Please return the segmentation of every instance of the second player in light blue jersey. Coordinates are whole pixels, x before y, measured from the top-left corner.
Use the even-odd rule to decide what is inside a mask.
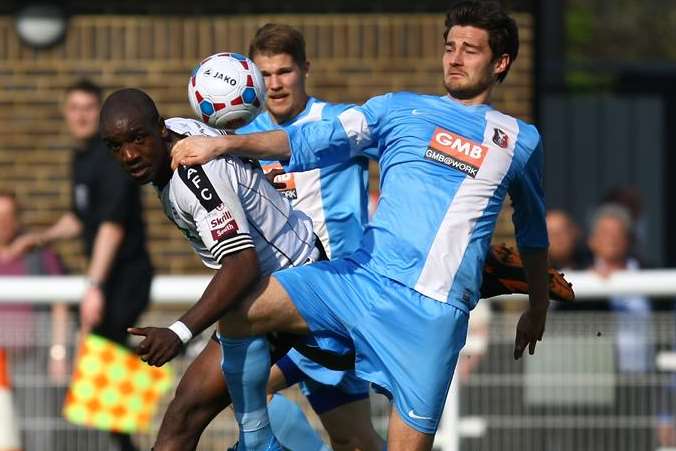
[[[261,160],[261,165],[279,191],[290,201],[294,209],[306,213],[312,220],[315,233],[321,241],[328,257],[335,258],[350,254],[358,247],[367,219],[367,193],[368,162],[365,157],[356,156],[335,164],[304,172],[283,172],[279,160]],[[332,104],[307,95],[305,85],[310,65],[305,56],[305,43],[301,33],[288,25],[268,24],[259,29],[250,45],[249,54],[263,75],[267,92],[266,112],[262,113],[250,124],[236,131],[241,134],[280,129],[288,130],[306,123],[333,119],[352,105]],[[300,382],[301,389],[326,428],[335,450],[381,450],[382,440],[371,427],[368,383],[356,377],[353,371],[334,371],[326,369],[292,349],[271,370],[270,389],[275,390]],[[271,422],[275,423],[275,412],[271,412]],[[306,447],[298,443],[299,449]]]
[[[274,182],[283,195],[289,199],[294,208],[302,211],[312,218],[315,232],[322,242],[329,259],[346,255],[355,250],[359,245],[367,219],[367,201],[368,163],[367,158],[357,156],[347,161],[303,172],[279,173],[275,170],[283,169],[278,160],[264,160],[260,162],[265,172],[274,171]],[[305,123],[333,119],[352,105],[344,104],[333,104],[308,96],[303,111],[283,123],[278,123],[270,112],[261,113],[251,124],[237,130],[237,134],[243,134],[280,129],[288,129],[297,127]],[[259,56],[257,65],[263,70],[265,80],[270,83],[273,76],[268,74]]]
[[[488,104],[493,89],[506,75],[519,50],[516,23],[494,2],[467,1],[455,4],[446,17],[444,64],[444,83],[449,96],[439,97],[402,93],[384,95],[341,113],[335,120],[310,123],[292,129],[242,136],[188,139],[176,144],[175,161],[189,164],[220,153],[287,160],[286,170],[294,171],[326,166],[363,154],[379,160],[381,196],[378,208],[357,251],[345,258],[277,272],[220,324],[227,334],[249,334],[248,330],[302,332],[353,344],[356,354],[356,373],[391,393],[394,405],[387,434],[389,450],[430,450],[459,352],[466,338],[468,313],[480,298],[481,270],[501,206],[509,193],[513,202],[516,236],[528,277],[530,305],[518,321],[514,354],[519,359],[527,346],[531,354],[543,334],[547,310],[547,242],[541,177],[543,152],[536,128],[492,109]]]

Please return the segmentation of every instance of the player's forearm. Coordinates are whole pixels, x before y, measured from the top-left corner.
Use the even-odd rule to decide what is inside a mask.
[[[290,158],[291,153],[288,140],[288,136],[286,132],[282,130],[276,130],[274,131],[248,134],[244,135],[236,135],[225,137],[230,138],[229,143],[226,145],[228,154],[243,157],[264,160],[285,160]]]
[[[547,249],[530,250],[520,250],[523,262],[529,289],[529,299],[531,308],[547,308],[549,303],[548,276],[547,267],[548,269],[548,254]]]
[[[68,312],[66,304],[60,303],[52,304],[51,313],[51,326],[52,336],[50,352],[50,358],[57,360],[65,359],[66,355],[67,332],[68,322]]]
[[[39,234],[40,240],[40,244],[45,245],[56,241],[75,238],[81,234],[82,230],[82,224],[76,216],[71,212],[65,214],[53,225]]]
[[[87,273],[89,280],[94,284],[99,285],[103,283],[107,278],[118,251],[123,241],[125,232],[123,227],[117,223],[109,222],[103,222],[99,228],[95,240],[91,259]]]
[[[197,335],[219,320],[231,309],[239,303],[259,279],[260,273],[257,255],[254,249],[250,248],[227,256],[222,260],[222,265],[210,282],[199,301],[190,308],[179,320],[188,327],[192,335]]]

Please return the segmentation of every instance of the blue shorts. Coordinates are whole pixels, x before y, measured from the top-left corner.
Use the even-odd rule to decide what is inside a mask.
[[[369,398],[369,383],[357,378],[353,371],[335,371],[327,369],[308,359],[293,349],[291,349],[288,354],[281,358],[276,364],[283,374],[288,386],[298,383],[301,391],[306,397],[316,413],[320,415],[345,404]]]
[[[340,343],[352,342],[356,353],[356,373],[359,378],[372,382],[392,394],[394,405],[403,421],[416,430],[426,433],[434,433],[437,429],[459,353],[465,342],[467,332],[468,314],[455,306],[433,300],[393,280],[372,272],[346,258],[283,270],[273,275],[283,286],[314,336],[324,337],[320,344],[332,337]]]

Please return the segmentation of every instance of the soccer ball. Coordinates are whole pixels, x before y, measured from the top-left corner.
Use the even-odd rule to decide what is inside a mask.
[[[222,129],[234,129],[245,125],[255,118],[261,111],[265,102],[265,85],[261,73],[252,61],[241,54],[225,52],[212,55],[200,62],[193,70],[188,83],[188,96],[190,104],[194,112],[203,122],[214,127]]]

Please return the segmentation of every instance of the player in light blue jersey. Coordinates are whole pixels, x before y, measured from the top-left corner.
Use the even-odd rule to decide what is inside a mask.
[[[299,171],[336,164],[360,154],[379,160],[381,197],[375,216],[367,228],[358,250],[345,258],[281,271],[261,282],[244,303],[221,320],[221,331],[236,336],[279,331],[314,334],[320,345],[330,347],[332,341],[351,342],[356,352],[356,374],[390,392],[394,405],[389,425],[388,449],[400,451],[430,450],[459,352],[465,342],[468,314],[479,298],[484,260],[501,206],[509,193],[514,205],[513,221],[528,280],[530,304],[517,323],[514,357],[519,359],[527,346],[531,354],[543,334],[548,306],[547,267],[547,239],[541,178],[543,158],[541,140],[535,127],[493,110],[487,103],[496,84],[504,79],[519,50],[516,23],[494,2],[467,1],[455,4],[446,16],[445,51],[442,59],[447,96],[437,97],[406,93],[386,94],[343,112],[334,120],[319,121],[281,131],[216,138],[189,138],[176,144],[173,163],[195,164],[222,153],[265,159],[287,160],[286,170]],[[202,324],[189,324],[190,329],[200,331]],[[200,311],[205,307],[197,303],[193,308]]]

